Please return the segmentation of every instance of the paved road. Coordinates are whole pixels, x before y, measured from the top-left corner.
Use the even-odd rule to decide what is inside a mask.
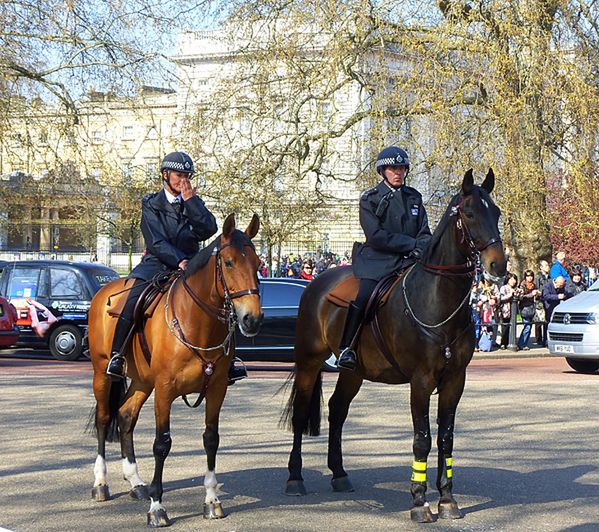
[[[582,375],[572,372],[561,358],[497,358],[472,362],[465,393],[458,412],[454,459],[455,494],[466,514],[464,520],[417,526],[409,522],[409,482],[412,440],[408,388],[366,383],[354,403],[345,429],[345,463],[357,489],[352,495],[330,492],[325,437],[307,439],[304,456],[305,477],[309,494],[302,498],[287,498],[283,493],[290,436],[276,425],[285,396],[276,393],[284,381],[283,372],[253,371],[253,377],[231,388],[223,410],[217,473],[222,501],[230,516],[221,521],[207,522],[202,519],[204,456],[201,450],[202,412],[189,410],[178,401],[173,408],[173,447],[165,468],[165,502],[175,530],[250,531],[311,530],[417,530],[423,526],[437,530],[548,530],[595,531],[599,529],[599,441],[597,435],[599,375]],[[127,498],[127,485],[121,478],[117,444],[109,445],[109,479],[114,500],[97,504],[90,500],[96,441],[82,433],[92,402],[88,362],[62,363],[40,360],[14,360],[1,355],[0,360],[0,488],[2,507],[0,526],[17,531],[143,530],[147,504]],[[141,472],[145,479],[151,478],[153,429],[152,408],[143,409],[136,437]],[[333,390],[335,374],[328,374],[324,384],[325,400]],[[429,463],[430,478],[434,478],[436,454],[432,453]],[[438,500],[433,486],[428,490],[432,504]]]

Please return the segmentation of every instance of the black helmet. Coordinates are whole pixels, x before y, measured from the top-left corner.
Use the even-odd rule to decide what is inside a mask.
[[[192,174],[194,173],[194,166],[193,161],[190,156],[183,152],[172,152],[166,155],[162,161],[160,168],[160,173],[164,170],[172,170]]]
[[[375,167],[377,172],[381,175],[385,166],[406,166],[409,172],[410,167],[407,153],[402,148],[395,146],[391,146],[383,149],[379,154],[377,158]]]

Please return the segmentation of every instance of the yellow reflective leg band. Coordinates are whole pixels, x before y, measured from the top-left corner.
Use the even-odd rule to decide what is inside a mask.
[[[448,457],[447,459],[446,457],[446,475],[448,479],[452,478],[452,457]]]
[[[426,469],[427,465],[426,462],[413,461],[412,468],[411,482],[426,482]]]

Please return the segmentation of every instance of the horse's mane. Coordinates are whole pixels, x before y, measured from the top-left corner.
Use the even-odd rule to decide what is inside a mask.
[[[220,249],[221,234],[212,241],[212,242],[202,249],[191,259],[185,272],[185,277],[187,278],[192,275],[193,275],[206,266],[212,256]],[[235,229],[230,240],[231,245],[241,252],[243,251],[244,246],[248,245],[255,249],[252,242],[245,232]]]
[[[451,200],[444,214],[438,223],[435,229],[424,254],[422,261],[425,262],[429,261],[436,249],[443,235],[449,224],[453,209],[459,202],[460,198],[460,194],[456,194]]]

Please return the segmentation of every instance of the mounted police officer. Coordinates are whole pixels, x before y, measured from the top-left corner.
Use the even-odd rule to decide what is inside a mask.
[[[114,379],[121,379],[125,377],[126,360],[123,351],[125,341],[133,324],[133,315],[136,301],[148,282],[158,274],[167,274],[177,269],[185,270],[189,261],[199,250],[199,243],[213,236],[217,230],[216,220],[192,187],[190,181],[194,171],[194,165],[190,156],[183,152],[172,152],[165,156],[160,167],[163,184],[163,189],[159,192],[145,196],[142,201],[141,229],[146,245],[146,251],[140,264],[133,269],[129,276],[135,280],[117,324],[114,334],[110,361],[106,372]],[[246,376],[245,369],[232,366],[230,372],[230,379],[237,380]]]
[[[338,363],[339,367],[354,370],[358,361],[354,348],[367,303],[379,280],[392,273],[400,271],[419,259],[431,236],[426,212],[423,205],[421,194],[415,189],[404,184],[410,167],[407,153],[401,147],[391,146],[382,150],[376,159],[376,171],[384,178],[378,185],[364,192],[361,197],[359,210],[360,222],[366,237],[366,242],[355,247],[352,256],[352,263],[354,275],[361,280],[357,299],[350,304],[340,344],[341,354]]]

